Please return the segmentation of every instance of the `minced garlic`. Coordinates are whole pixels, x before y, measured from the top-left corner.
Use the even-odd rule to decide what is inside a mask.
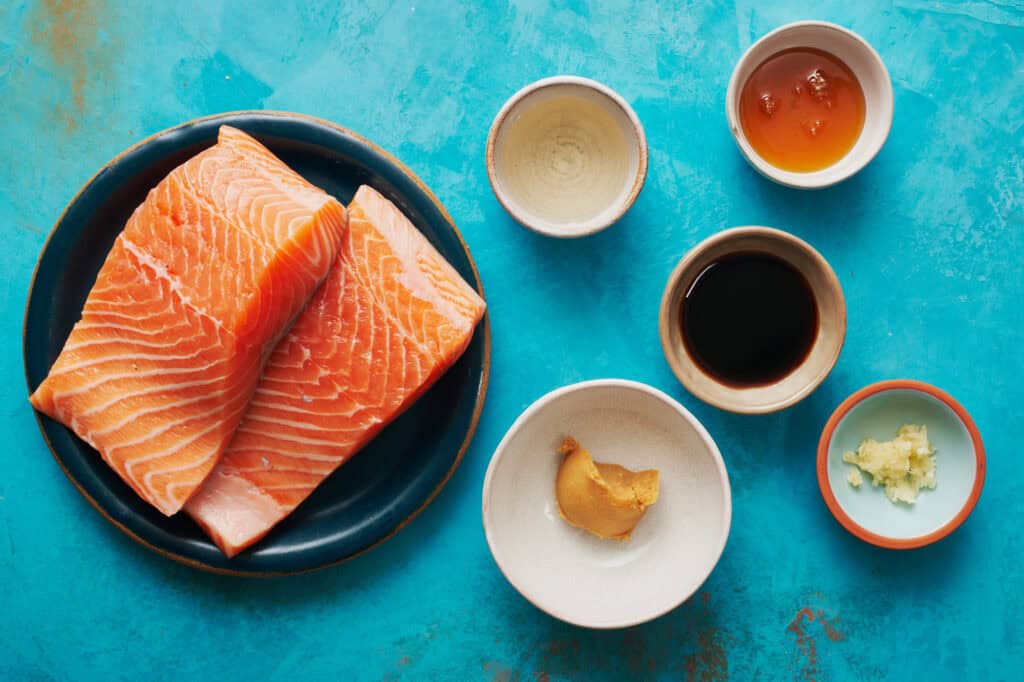
[[[862,441],[855,452],[846,452],[843,456],[843,461],[853,464],[871,476],[873,486],[884,485],[886,494],[893,503],[913,504],[922,488],[932,489],[936,487],[934,454],[935,450],[927,439],[927,427],[907,424],[900,427],[896,439],[880,442],[870,438]],[[848,482],[855,487],[859,485],[861,477],[855,468],[848,475]]]

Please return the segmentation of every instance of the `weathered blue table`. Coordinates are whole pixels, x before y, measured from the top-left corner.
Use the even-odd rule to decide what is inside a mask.
[[[867,3],[805,2],[727,3],[528,2],[337,2],[260,3],[241,0],[165,3],[48,0],[0,9],[0,226],[6,263],[0,272],[0,396],[5,444],[0,477],[0,679],[695,679],[1021,679],[1024,634],[1021,577],[1024,483],[1012,438],[1021,433],[1024,398],[1024,5],[1018,0]],[[27,402],[19,350],[23,308],[32,267],[51,224],[85,179],[121,149],[150,133],[199,115],[241,108],[291,109],[332,119],[373,139],[410,165],[446,203],[474,252],[490,303],[494,359],[489,398],[474,443],[449,485],[427,511],[385,545],[345,565],[298,578],[248,580],[205,574],[149,553],[105,522],[70,486],[46,450]],[[481,480],[492,450],[515,416],[538,395],[567,382],[607,376],[637,379],[669,391],[699,416],[720,444],[735,493],[732,533],[722,561],[697,598],[657,621],[623,632],[589,632],[556,622],[526,603],[502,578],[486,549],[479,514]],[[832,262],[846,291],[850,325],[845,350],[827,383],[801,404],[778,415],[744,418],[704,406],[678,385],[661,356],[656,327],[660,290],[675,261],[696,241],[725,227],[746,224],[776,225],[809,240]],[[987,443],[989,478],[978,508],[963,528],[939,544],[906,554],[876,549],[848,535],[829,515],[817,491],[813,455],[821,426],[842,397],[871,381],[904,376],[930,381],[951,392],[972,412]],[[750,170],[735,150],[724,121],[723,99],[732,64],[752,41],[777,25],[801,18],[827,18],[855,29],[875,45],[892,71],[897,113],[889,143],[865,172],[835,189],[808,194],[773,186]],[[593,238],[561,243],[517,228],[490,193],[482,158],[489,122],[505,98],[529,80],[572,72],[607,82],[631,101],[646,127],[651,149],[650,178],[636,206],[619,225]]]

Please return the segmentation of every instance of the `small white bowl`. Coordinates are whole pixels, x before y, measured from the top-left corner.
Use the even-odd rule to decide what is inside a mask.
[[[625,628],[660,616],[692,596],[710,574],[724,550],[731,522],[731,492],[726,468],[715,442],[694,416],[669,396],[645,384],[608,378],[562,387],[540,398],[516,420],[494,452],[484,481],[482,513],[486,538],[494,559],[509,582],[535,606],[566,622],[592,628]],[[660,491],[657,503],[650,507],[628,541],[604,540],[569,525],[560,517],[555,492],[555,478],[561,459],[556,450],[565,435],[572,435],[600,461],[619,464],[634,470],[654,468],[660,471]]]
[[[571,76],[557,76],[537,81],[519,90],[502,107],[491,126],[486,147],[486,162],[489,180],[499,202],[522,225],[541,234],[557,237],[579,237],[595,233],[616,222],[631,206],[639,194],[646,176],[648,159],[646,136],[638,117],[626,101],[607,86],[586,78]]]
[[[802,189],[819,189],[839,183],[860,171],[877,155],[886,140],[892,125],[894,101],[891,81],[884,63],[876,51],[859,35],[841,26],[822,21],[801,21],[782,26],[765,35],[748,49],[736,65],[729,82],[726,99],[726,112],[730,128],[738,147],[752,167],[766,177],[782,185]],[[797,47],[818,49],[836,56],[851,69],[859,81],[865,97],[865,120],[861,135],[848,153],[832,166],[813,172],[794,172],[781,169],[767,162],[752,148],[743,131],[739,113],[739,100],[742,89],[752,72],[768,58],[781,51]]]

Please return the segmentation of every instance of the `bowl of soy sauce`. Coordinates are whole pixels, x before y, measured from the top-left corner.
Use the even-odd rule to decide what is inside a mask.
[[[659,320],[662,349],[674,374],[692,394],[711,405],[737,413],[767,413],[787,408],[807,396],[825,379],[835,365],[844,342],[846,327],[846,307],[841,286],[830,264],[808,243],[786,232],[768,227],[751,226],[728,229],[703,241],[684,256],[670,276],[663,295]]]

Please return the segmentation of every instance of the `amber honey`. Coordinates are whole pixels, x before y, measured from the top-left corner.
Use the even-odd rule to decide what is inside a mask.
[[[809,48],[795,48],[782,51],[769,57],[752,72],[741,92],[739,105],[740,121],[745,137],[756,152],[768,163],[781,169],[796,172],[810,172],[820,170],[836,163],[853,147],[863,128],[865,116],[865,98],[859,81],[847,65],[829,52]]]

